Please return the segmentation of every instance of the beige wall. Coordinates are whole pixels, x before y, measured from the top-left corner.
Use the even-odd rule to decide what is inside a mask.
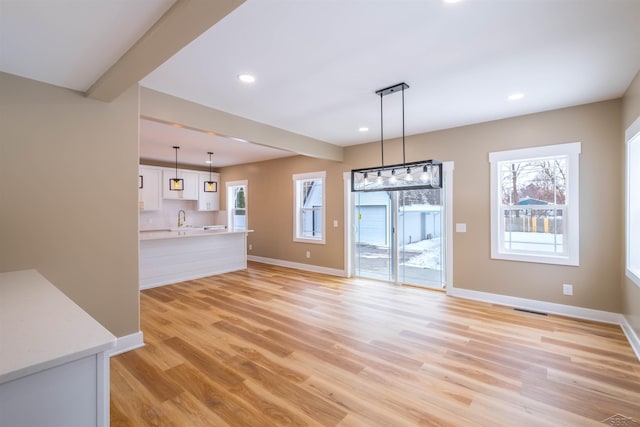
[[[622,214],[623,199],[617,176],[605,172],[620,168],[622,134],[620,128],[621,100],[610,101],[491,122],[408,137],[406,141],[407,162],[432,158],[455,162],[453,205],[453,223],[467,223],[467,233],[454,233],[454,287],[616,312],[620,311],[620,267],[622,229],[619,219]],[[569,142],[582,141],[580,192],[580,267],[490,260],[489,205],[489,152],[510,149]],[[250,179],[249,198],[252,226],[256,231],[250,238],[254,244],[253,255],[340,269],[344,269],[343,228],[343,188],[342,173],[356,167],[380,165],[380,145],[376,142],[345,148],[345,163],[333,163],[299,157],[222,169],[222,180]],[[326,247],[292,243],[292,194],[291,174],[327,169],[328,238]],[[402,157],[399,140],[385,141],[385,164],[401,163]],[[562,296],[562,283],[574,284],[574,297]],[[304,259],[305,249],[310,249],[314,255],[309,261]],[[333,218],[341,220],[337,230],[331,227]]]
[[[0,73],[0,126],[2,138],[0,146],[0,272],[33,268],[39,270],[44,276],[118,337],[139,331],[137,208],[138,118],[139,99],[137,87],[133,87],[111,103],[90,100],[75,92],[6,74]]]
[[[248,195],[249,227],[255,231],[249,234],[248,242],[254,246],[249,255],[257,256],[342,270],[344,261],[343,194],[344,181],[342,175],[344,167],[342,163],[299,156],[221,169],[222,192],[221,197],[221,208],[226,209],[226,195],[225,182],[239,180],[248,180]],[[295,242],[293,240],[293,174],[320,171],[326,171],[326,245]],[[338,220],[339,227],[333,227],[333,219]],[[306,251],[311,251],[311,258],[305,258]]]
[[[635,331],[638,336],[640,336],[640,288],[624,275],[622,285],[622,312]],[[627,129],[640,115],[640,73],[638,73],[626,93],[623,99],[623,131]],[[622,150],[626,149],[624,141]],[[624,239],[621,244],[624,246]],[[625,267],[622,265],[623,271]]]

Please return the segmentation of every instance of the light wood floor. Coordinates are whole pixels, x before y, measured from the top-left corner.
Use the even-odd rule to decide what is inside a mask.
[[[111,426],[278,426],[283,425],[362,426],[588,426],[600,424],[640,426],[640,365],[618,326],[520,312],[504,307],[449,297],[444,293],[359,279],[344,279],[250,262],[248,270],[141,291],[141,324],[146,346],[111,359]]]

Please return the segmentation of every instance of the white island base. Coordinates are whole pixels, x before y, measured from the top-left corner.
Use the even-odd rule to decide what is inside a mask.
[[[246,241],[247,231],[205,230],[187,230],[183,231],[141,231],[140,236],[140,289],[145,289],[200,278],[247,268]]]

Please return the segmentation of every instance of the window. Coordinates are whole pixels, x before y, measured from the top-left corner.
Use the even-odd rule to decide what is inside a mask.
[[[248,196],[247,192],[248,184],[246,180],[244,181],[231,181],[226,183],[228,226],[228,230],[247,230],[248,224],[248,208],[247,204],[248,200]]]
[[[640,117],[627,129],[626,136],[627,145],[626,192],[626,274],[636,285],[640,286]]]
[[[325,171],[310,173],[293,175],[294,195],[294,241],[325,244],[325,225],[325,188],[324,184],[325,178]]]
[[[569,265],[579,266],[579,158],[581,143],[572,143],[490,153],[489,158],[491,166],[491,257],[495,259]]]

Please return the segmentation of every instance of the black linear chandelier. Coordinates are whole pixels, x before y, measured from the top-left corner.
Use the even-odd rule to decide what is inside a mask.
[[[422,189],[442,189],[442,162],[434,160],[426,160],[407,163],[405,159],[405,134],[404,111],[404,91],[410,87],[404,82],[374,92],[380,96],[381,144],[381,166],[351,170],[352,192],[379,191],[392,191]],[[383,108],[383,97],[399,91],[402,93],[402,141],[403,163],[384,166]]]

